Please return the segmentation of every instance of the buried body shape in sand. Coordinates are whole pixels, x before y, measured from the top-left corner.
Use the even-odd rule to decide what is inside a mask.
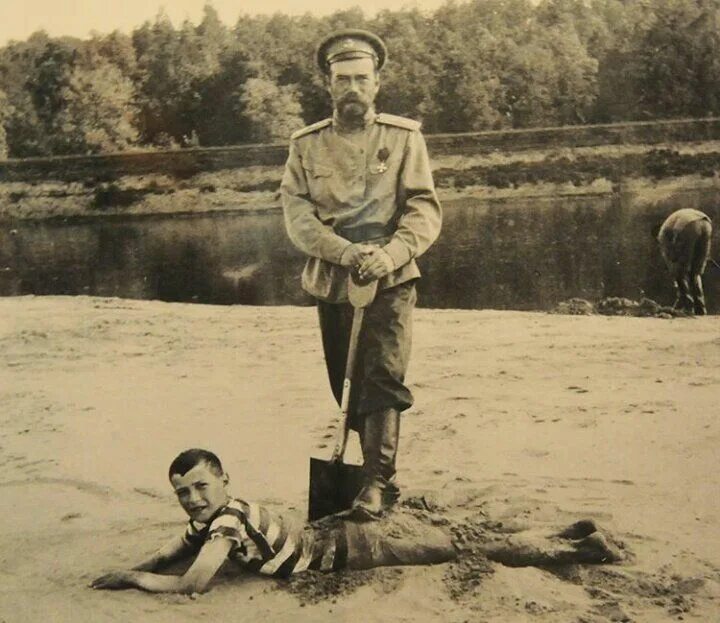
[[[264,507],[231,497],[227,491],[229,480],[218,458],[207,450],[191,449],[180,454],[171,464],[169,476],[180,504],[190,518],[185,533],[169,542],[155,554],[132,569],[110,572],[94,580],[89,586],[98,589],[140,588],[152,592],[174,592],[191,594],[204,591],[225,560],[229,558],[248,571],[283,578],[309,570],[330,572],[345,569],[368,569],[381,566],[437,564],[458,558],[458,550],[449,535],[439,528],[424,522],[411,512],[401,511],[393,513],[380,522],[358,523],[332,517],[296,529]],[[490,559],[511,566],[542,566],[573,563],[606,563],[621,560],[621,554],[598,533],[594,522],[585,520],[557,533],[535,533],[531,531],[497,536],[475,545]],[[183,575],[165,575],[158,572],[176,562],[194,557],[194,561]]]

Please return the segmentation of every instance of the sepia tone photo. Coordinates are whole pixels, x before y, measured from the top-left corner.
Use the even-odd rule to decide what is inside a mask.
[[[283,2],[175,0],[171,3],[29,0],[0,14],[0,458],[4,514],[0,623],[170,621],[569,623],[712,621],[720,618],[720,522],[717,403],[720,392],[720,5],[716,0],[425,0]]]

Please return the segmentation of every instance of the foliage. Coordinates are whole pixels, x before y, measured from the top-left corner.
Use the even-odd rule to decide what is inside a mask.
[[[62,109],[54,119],[58,147],[57,151],[69,153],[100,153],[123,150],[136,143],[139,134],[134,124],[135,110],[132,102],[134,90],[132,82],[122,75],[118,68],[108,63],[102,63],[97,66],[89,69],[77,67],[72,71],[67,84],[59,93],[64,104]]]
[[[11,114],[11,109],[6,94],[2,91],[0,91],[0,160],[6,159],[8,154],[7,147],[7,137],[5,127],[7,120]]]
[[[385,10],[370,19],[357,7],[327,16],[243,15],[233,27],[223,24],[212,6],[206,6],[201,23],[173,25],[163,12],[128,35],[116,32],[83,40],[35,33],[25,41],[12,42],[0,50],[0,156],[7,152],[14,157],[71,153],[101,153],[140,147],[163,148],[218,145],[286,139],[293,129],[331,114],[324,78],[315,66],[314,49],[321,36],[339,27],[359,27],[376,31],[388,44],[389,60],[382,73],[378,109],[422,120],[426,131],[437,133],[720,114],[720,0],[450,0],[432,13],[415,9]]]
[[[279,86],[271,81],[260,78],[249,78],[245,84],[243,91],[238,98],[241,106],[241,113],[247,120],[250,131],[250,139],[259,142],[265,142],[286,138],[295,130],[303,127],[303,121],[300,115],[302,111],[295,88],[289,85]]]

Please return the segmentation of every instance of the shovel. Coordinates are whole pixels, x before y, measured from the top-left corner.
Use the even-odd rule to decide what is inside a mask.
[[[359,340],[365,308],[371,304],[377,291],[377,280],[364,284],[358,283],[351,274],[348,279],[348,294],[349,300],[354,309],[340,407],[340,419],[335,446],[330,461],[310,457],[310,475],[308,517],[310,521],[348,509],[362,487],[363,481],[363,473],[362,466],[343,463],[348,436],[348,414],[352,380]]]

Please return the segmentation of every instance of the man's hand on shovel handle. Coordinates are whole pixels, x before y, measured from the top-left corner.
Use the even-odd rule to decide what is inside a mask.
[[[379,247],[373,247],[369,254],[365,257],[358,270],[358,276],[362,282],[367,282],[379,279],[389,274],[395,270],[394,261],[386,251]]]
[[[364,243],[353,243],[346,247],[341,256],[340,261],[341,265],[352,270],[357,270],[362,264],[365,259],[375,247]]]

